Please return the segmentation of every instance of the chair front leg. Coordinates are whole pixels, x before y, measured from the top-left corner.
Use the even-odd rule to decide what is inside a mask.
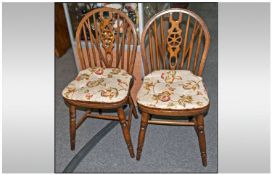
[[[206,145],[205,135],[204,126],[204,116],[202,115],[200,115],[196,117],[196,122],[197,124],[196,131],[198,135],[198,137],[200,149],[202,160],[202,162],[203,166],[207,166],[207,162]]]
[[[144,142],[146,130],[148,124],[149,114],[144,112],[142,112],[141,120],[141,124],[138,138],[138,142],[137,153],[136,160],[140,160],[142,152],[142,150]]]
[[[127,119],[129,131],[130,131],[131,126],[132,114],[132,109],[133,108],[129,107],[128,119]]]
[[[135,157],[133,147],[131,140],[131,138],[128,124],[126,120],[125,114],[123,108],[121,107],[122,108],[118,108],[117,111],[119,119],[123,132],[124,138],[126,142],[129,152],[131,157],[133,158]]]
[[[76,128],[76,107],[72,105],[69,106],[70,122],[70,142],[71,150],[74,150],[75,148],[75,144]]]
[[[195,125],[194,124],[194,129],[197,135],[198,136],[199,136],[198,132],[199,134],[198,129],[198,127],[196,119],[197,115],[196,117],[192,117],[191,121],[193,121]]]

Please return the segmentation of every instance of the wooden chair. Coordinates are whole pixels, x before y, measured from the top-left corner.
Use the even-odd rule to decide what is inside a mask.
[[[143,84],[137,95],[137,102],[142,114],[141,119],[141,123],[138,140],[137,154],[136,159],[140,160],[145,137],[146,128],[148,124],[180,125],[181,126],[194,126],[196,132],[199,140],[200,149],[203,165],[207,166],[206,148],[204,126],[204,116],[207,112],[209,108],[209,99],[201,77],[203,72],[210,42],[210,35],[207,27],[202,19],[198,15],[191,11],[183,9],[171,9],[160,12],[151,18],[147,23],[142,34],[141,43],[141,52],[144,65],[144,69],[145,75]],[[162,119],[158,120],[151,120],[151,115],[166,116],[171,116],[170,118],[182,119],[178,121]]]
[[[74,80],[63,90],[62,94],[65,101],[69,105],[70,119],[70,138],[71,150],[75,150],[75,141],[76,131],[87,118],[92,118],[113,120],[117,120],[120,122],[125,140],[131,157],[134,157],[133,145],[132,145],[130,133],[131,119],[132,113],[136,119],[137,115],[133,100],[130,93],[133,83],[133,79],[132,75],[133,71],[137,48],[137,34],[133,22],[121,11],[107,7],[95,9],[86,14],[80,22],[76,32],[77,54],[81,66],[81,70],[75,80]],[[90,111],[94,109],[117,109],[118,116],[104,115],[100,113],[96,115]],[[88,109],[84,115],[76,122],[76,108],[86,108]],[[125,113],[123,108],[127,103],[130,107],[128,117],[125,116]]]

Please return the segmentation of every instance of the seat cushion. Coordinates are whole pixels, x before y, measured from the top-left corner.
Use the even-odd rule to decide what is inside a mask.
[[[71,100],[84,101],[92,102],[107,103],[112,103],[122,101],[128,95],[129,87],[132,76],[130,75],[124,70],[116,68],[104,68],[99,67],[95,68],[90,68],[80,71],[76,79],[69,83],[67,87],[63,90],[62,95],[66,98]]]
[[[209,104],[209,99],[201,77],[194,75],[191,71],[185,70],[158,70],[160,71],[155,71],[145,76],[143,83],[137,95],[137,102],[141,105],[148,107],[166,109],[184,110],[189,109],[195,109],[204,107]]]

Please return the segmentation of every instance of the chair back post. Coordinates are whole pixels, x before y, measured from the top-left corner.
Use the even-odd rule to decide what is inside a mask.
[[[183,69],[192,71],[195,75],[202,76],[210,44],[210,35],[207,27],[205,23],[200,16],[189,10],[185,9],[172,8],[158,13],[151,18],[146,24],[142,34],[141,41],[141,51],[144,67],[145,75],[155,70],[165,69],[169,69],[173,70],[178,69]]]

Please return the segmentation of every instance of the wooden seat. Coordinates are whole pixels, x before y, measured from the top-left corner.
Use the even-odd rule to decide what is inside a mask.
[[[78,75],[72,82],[67,85],[62,94],[65,101],[69,107],[70,117],[70,139],[71,149],[75,150],[75,143],[76,129],[88,118],[92,118],[113,120],[117,120],[120,122],[125,140],[131,157],[134,157],[134,153],[130,133],[130,129],[132,114],[137,118],[137,114],[130,91],[133,85],[133,76],[132,76],[136,54],[137,46],[137,33],[134,25],[127,15],[120,11],[115,9],[105,7],[92,10],[84,16],[80,22],[76,32],[77,56],[79,60],[81,70]],[[96,115],[91,111],[94,109],[114,109],[118,112],[116,116],[98,114]],[[88,109],[84,115],[76,123],[76,109],[84,107]],[[129,113],[126,118],[123,106],[129,104]]]
[[[141,52],[144,65],[144,69],[145,75],[144,82],[137,96],[137,100],[138,106],[142,113],[141,119],[141,123],[138,140],[137,154],[136,159],[140,160],[145,137],[146,127],[150,124],[177,125],[182,126],[193,126],[198,137],[203,166],[207,166],[207,162],[206,145],[204,127],[204,116],[208,111],[210,102],[202,78],[205,63],[210,43],[210,35],[207,27],[203,20],[198,15],[191,11],[184,9],[170,9],[158,13],[149,20],[144,28],[141,39]],[[164,120],[166,118],[158,120],[151,119],[151,115],[166,116],[170,116],[183,121]]]

